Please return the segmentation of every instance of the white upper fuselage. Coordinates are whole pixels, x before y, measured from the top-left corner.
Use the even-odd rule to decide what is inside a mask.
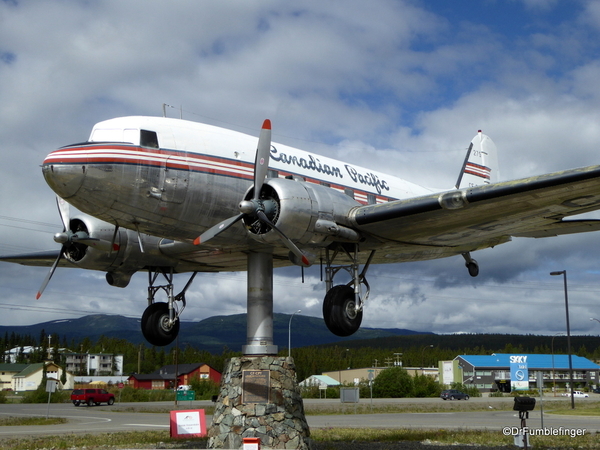
[[[181,163],[188,165],[190,171],[211,172],[215,174],[252,180],[257,141],[256,137],[225,129],[200,123],[177,119],[139,116],[112,119],[95,124],[90,136],[89,142],[130,142],[134,147],[129,151],[111,153],[110,157],[115,159],[120,158],[127,162],[131,158],[145,160],[150,163],[156,163],[168,158],[167,165]],[[393,199],[402,199],[431,193],[432,190],[408,182],[399,178],[340,161],[307,152],[281,144],[273,143],[271,149],[270,170],[269,177],[273,179],[275,170],[279,178],[290,176],[302,177],[307,182],[318,184],[328,183],[331,188],[342,192],[346,189],[351,189],[356,200],[363,204],[373,203],[367,197],[369,193],[375,196],[377,204]],[[149,130],[157,133],[160,152],[149,151],[140,146],[140,130]],[[98,159],[104,155],[99,152]]]

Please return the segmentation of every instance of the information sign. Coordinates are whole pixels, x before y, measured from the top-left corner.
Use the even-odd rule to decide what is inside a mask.
[[[199,410],[179,410],[170,412],[170,436],[173,438],[179,438],[202,437],[207,435],[205,412],[202,408]]]

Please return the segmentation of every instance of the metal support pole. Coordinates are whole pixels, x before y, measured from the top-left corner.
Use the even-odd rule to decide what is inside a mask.
[[[247,344],[241,348],[244,355],[277,355],[279,349],[273,343],[273,257],[271,253],[249,252],[248,257],[247,304]]]
[[[559,275],[563,275],[564,285],[565,308],[566,316],[567,347],[569,366],[570,384],[571,406],[572,409],[575,409],[574,392],[574,381],[573,377],[572,356],[571,348],[570,331],[569,311],[568,304],[567,274],[566,270],[561,271],[551,272],[550,275],[554,276]]]

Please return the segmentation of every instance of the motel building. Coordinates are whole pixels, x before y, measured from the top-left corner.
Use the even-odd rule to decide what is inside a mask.
[[[569,360],[568,355],[560,354],[510,354],[494,353],[490,355],[460,355],[450,361],[439,361],[440,383],[449,385],[453,382],[460,382],[466,385],[473,385],[482,392],[486,392],[537,389],[537,377],[542,376],[544,389],[551,392],[563,393],[570,388]],[[572,362],[574,389],[579,390],[592,389],[600,386],[600,366],[583,357],[572,355]]]

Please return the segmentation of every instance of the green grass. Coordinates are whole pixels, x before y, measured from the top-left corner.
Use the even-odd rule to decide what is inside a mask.
[[[55,425],[60,424],[67,423],[67,419],[54,417],[46,419],[45,417],[7,417],[0,419],[0,426],[26,426],[49,425]]]
[[[513,437],[505,436],[499,431],[448,430],[388,429],[325,428],[312,430],[312,439],[318,442],[330,443],[332,449],[345,442],[382,442],[415,441],[435,446],[436,444],[459,445],[474,444],[482,446],[513,446]],[[162,443],[160,448],[190,448],[190,442],[198,443],[197,448],[205,447],[204,439],[172,440],[167,431],[144,431],[142,432],[128,432],[79,435],[75,434],[56,436],[3,439],[0,440],[0,447],[6,450],[65,449],[73,450],[86,448],[86,450],[107,449],[140,448],[154,446]],[[597,435],[588,434],[572,438],[568,436],[541,437],[535,436],[529,439],[533,448],[559,448],[600,449],[600,441]]]

